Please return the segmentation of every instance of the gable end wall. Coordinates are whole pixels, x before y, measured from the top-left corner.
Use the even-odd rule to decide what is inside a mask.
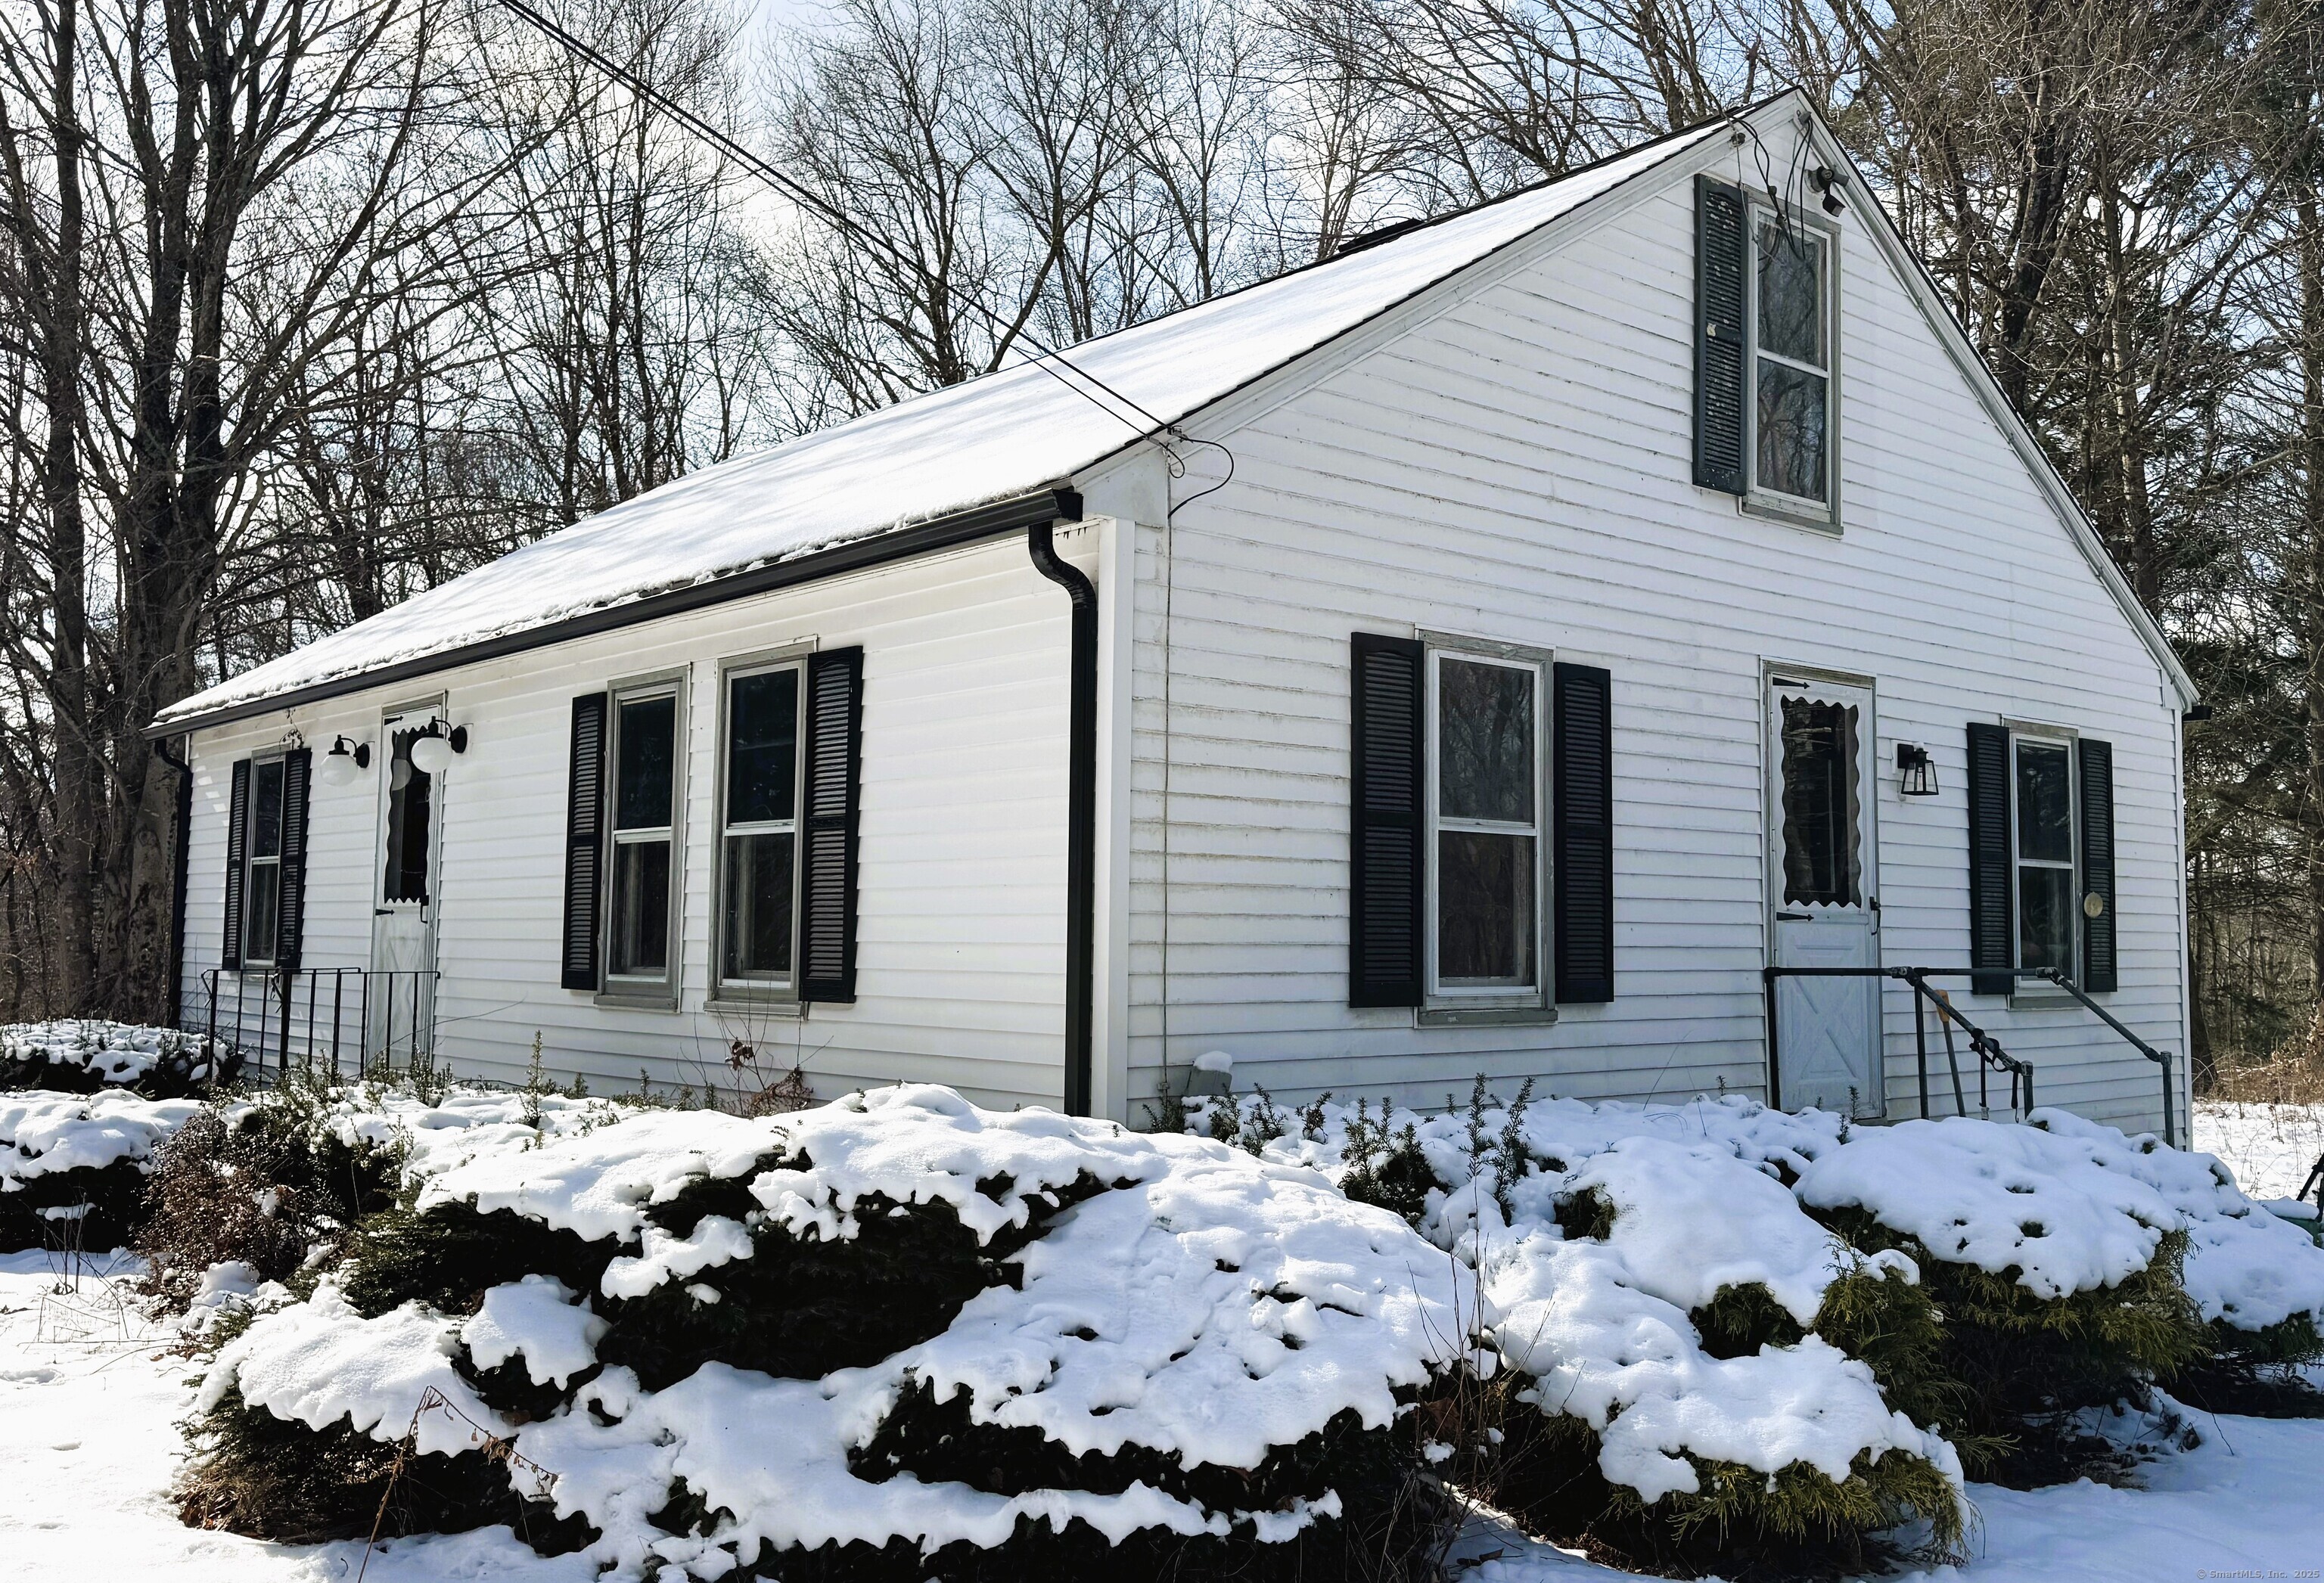
[[[1864,232],[1847,220],[1841,269],[1843,536],[1752,518],[1690,483],[1693,220],[1690,184],[1682,179],[1282,400],[1224,416],[1235,483],[1139,534],[1129,1093],[1149,1096],[1175,1067],[1213,1047],[1237,1055],[1237,1081],[1297,1097],[1328,1089],[1439,1103],[1480,1072],[1508,1084],[1533,1074],[1559,1094],[1668,1099],[1764,1088],[1761,965],[1766,959],[1760,676],[1763,659],[1873,676],[1877,690],[1884,956],[1889,962],[1966,963],[1968,916],[1963,724],[1971,718],[2045,721],[2115,744],[2122,986],[2108,1006],[2156,1045],[2183,1050],[2183,953],[2177,718],[2161,668]],[[1348,634],[1419,628],[1524,642],[1613,671],[1618,994],[1609,1006],[1568,1008],[1555,1027],[1416,1028],[1412,1013],[1347,1008]],[[2027,1010],[1978,998],[1969,1012],[2037,1069],[2040,1100],[2142,1127],[2160,1125],[2160,1074],[2077,1010]],[[1890,1115],[1914,1113],[1910,996],[1888,997]],[[1931,749],[1942,795],[1905,801],[1889,768],[1899,739]]]

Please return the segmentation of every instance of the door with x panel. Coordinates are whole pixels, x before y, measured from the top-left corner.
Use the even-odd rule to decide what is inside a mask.
[[[1767,704],[1769,941],[1772,962],[1778,967],[1869,968],[1879,965],[1873,693],[1863,686],[1777,676],[1771,678]],[[1881,1057],[1881,981],[1873,976],[1778,977],[1774,999],[1776,1047],[1770,1052],[1778,1101],[1786,1108],[1815,1107],[1862,1118],[1878,1117],[1886,1107]]]

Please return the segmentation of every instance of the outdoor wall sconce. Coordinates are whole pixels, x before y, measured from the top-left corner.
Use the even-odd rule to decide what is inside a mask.
[[[1925,746],[1900,741],[1896,746],[1896,766],[1900,773],[1900,793],[1906,796],[1925,796],[1937,795],[1938,787],[1932,759]]]
[[[469,733],[466,725],[450,725],[440,717],[431,717],[425,732],[412,741],[409,751],[410,760],[415,768],[432,776],[440,774],[449,768],[455,756],[464,753],[468,744]]]
[[[360,771],[367,768],[371,758],[371,749],[367,743],[356,742],[343,735],[338,735],[325,756],[318,774],[326,785],[339,787],[353,784]]]

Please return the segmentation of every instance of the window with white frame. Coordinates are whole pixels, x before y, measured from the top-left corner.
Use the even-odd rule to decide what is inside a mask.
[[[272,967],[276,961],[280,931],[281,869],[286,766],[281,757],[256,759],[252,766],[244,843],[244,898],[240,960],[247,967]]]
[[[2016,897],[2015,965],[2024,970],[2054,969],[2070,977],[2079,974],[2076,952],[2080,889],[2077,882],[2077,818],[2070,741],[2012,733],[2013,834]]]
[[[675,680],[614,689],[613,697],[611,874],[607,936],[607,989],[616,994],[666,989],[673,983],[677,821],[680,696]]]
[[[1545,667],[1538,658],[1432,647],[1428,652],[1428,988],[1432,999],[1535,1005],[1544,999],[1542,707]]]
[[[770,663],[736,666],[725,673],[723,707],[717,967],[719,993],[787,998],[797,993],[796,947],[798,876],[798,820],[803,751],[804,661],[793,658]]]
[[[1752,370],[1749,399],[1751,493],[1766,503],[1824,518],[1831,513],[1834,413],[1832,234],[1811,222],[1754,205],[1750,279]]]

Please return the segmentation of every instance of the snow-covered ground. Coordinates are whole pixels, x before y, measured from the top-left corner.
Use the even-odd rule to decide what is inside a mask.
[[[140,1316],[110,1263],[97,1261],[64,1292],[46,1255],[0,1255],[0,1551],[7,1578],[35,1583],[150,1578],[178,1583],[262,1583],[353,1578],[364,1563],[360,1544],[286,1547],[180,1527],[167,1494],[181,1444],[175,1425],[190,1406],[195,1364],[169,1351],[175,1336]],[[2324,1563],[2324,1516],[2317,1504],[2318,1469],[2324,1465],[2324,1422],[2200,1418],[2203,1445],[2148,1468],[2144,1490],[2080,1485],[2028,1493],[1970,1485],[1979,1523],[1970,1565],[1920,1576],[1978,1583],[2190,1579],[2209,1575],[2296,1578]],[[595,1569],[579,1557],[540,1559],[503,1528],[473,1534],[394,1542],[371,1558],[365,1583],[426,1583],[437,1579],[490,1579],[496,1583],[592,1583]],[[1479,1568],[1473,1583],[1567,1583],[1628,1577],[1543,1547],[1526,1547]]]
[[[2235,1173],[2239,1186],[2253,1198],[2263,1200],[2289,1198],[2299,1192],[2319,1156],[2324,1156],[2324,1107],[2235,1101],[2199,1100],[2195,1108],[2192,1145],[2197,1151],[2215,1155]]]
[[[190,1408],[196,1364],[170,1351],[176,1334],[143,1318],[112,1260],[96,1259],[76,1278],[61,1280],[46,1255],[0,1254],[0,1575],[21,1583],[97,1583],[150,1578],[176,1583],[274,1583],[278,1580],[354,1579],[364,1562],[360,1544],[281,1547],[180,1526],[168,1493],[182,1443],[176,1426]],[[373,1556],[364,1583],[431,1583],[439,1579],[492,1579],[498,1583],[590,1583],[595,1570],[575,1558],[540,1559],[503,1528],[472,1534],[399,1541]]]
[[[198,1364],[173,1351],[175,1330],[145,1319],[128,1293],[122,1265],[103,1259],[62,1278],[47,1255],[0,1255],[0,1576],[42,1583],[125,1578],[263,1583],[276,1579],[503,1579],[517,1583],[590,1583],[595,1569],[582,1557],[540,1559],[505,1531],[394,1542],[366,1560],[359,1544],[290,1548],[184,1529],[168,1495],[182,1447],[177,1425],[191,1409]],[[2324,1458],[2324,1422],[2197,1417],[2201,1444],[2149,1464],[2139,1490],[2082,1484],[2032,1493],[1969,1485],[1976,1518],[1969,1565],[1918,1576],[1975,1582],[2312,1576],[2324,1562],[2324,1515],[2316,1495]],[[2196,1147],[2222,1156],[2257,1197],[2289,1195],[2324,1146],[2324,1110],[2205,1105],[2197,1114]],[[1474,1583],[1567,1583],[1582,1576],[1625,1577],[1549,1548],[1480,1534],[1471,1551],[1503,1551],[1471,1574]]]

